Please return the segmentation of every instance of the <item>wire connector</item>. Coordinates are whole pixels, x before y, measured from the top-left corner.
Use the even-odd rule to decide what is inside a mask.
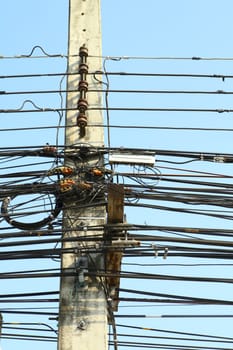
[[[217,156],[213,157],[213,160],[214,162],[223,163],[225,162],[225,157],[223,156]]]
[[[74,171],[75,170],[71,167],[65,166],[59,166],[61,167],[56,167],[52,169],[51,168],[48,172],[49,177],[51,175],[58,175],[58,174],[62,175],[67,176],[73,175]]]
[[[74,185],[75,185],[75,180],[68,178],[66,179],[60,180],[59,183],[59,188],[62,193],[67,192],[72,190]]]

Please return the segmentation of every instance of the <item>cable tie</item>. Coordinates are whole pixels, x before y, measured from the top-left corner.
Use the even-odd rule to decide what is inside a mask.
[[[154,244],[152,244],[152,248],[154,249],[154,258],[157,258],[158,257],[158,253],[157,246]]]
[[[75,255],[79,255],[80,254],[80,250],[79,247],[75,247],[74,249],[74,253]]]
[[[223,163],[225,162],[225,160],[224,156],[214,156],[213,159],[214,162]]]
[[[203,161],[204,161],[204,155],[202,154],[200,154],[200,160]]]
[[[198,57],[194,56],[193,55],[192,60],[201,60],[201,57]]]
[[[168,249],[167,246],[164,250],[163,260],[164,259],[166,259],[168,254]]]

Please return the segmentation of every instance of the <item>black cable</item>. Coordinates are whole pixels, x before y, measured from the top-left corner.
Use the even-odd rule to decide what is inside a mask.
[[[141,204],[133,203],[129,203],[125,202],[125,206],[136,207],[147,208],[154,209],[158,209],[168,211],[178,212],[183,213],[207,216],[219,218],[227,220],[233,220],[233,215],[215,214],[211,213],[211,211],[208,212],[203,210],[198,212],[197,210],[191,209],[180,208],[163,206],[159,205],[155,205],[142,203]]]
[[[200,94],[217,95],[215,94],[224,95],[232,95],[233,91],[229,91],[219,90],[214,91],[208,90],[210,91],[204,90],[149,90],[117,89],[103,89],[99,88],[101,89],[88,89],[88,93],[96,92],[103,93],[119,93],[123,94],[124,93],[129,94],[127,93],[138,94]],[[77,94],[77,89],[68,89],[70,90],[64,89],[59,90],[57,89],[53,89],[51,90],[26,90],[20,91],[22,90],[14,91],[0,91],[0,95],[17,95],[28,94],[26,95],[33,94],[48,94],[67,93],[76,92]],[[104,85],[104,82],[98,79],[98,82],[100,82]],[[65,77],[68,74],[64,74]],[[106,72],[105,75],[107,74]]]
[[[8,207],[10,203],[11,199],[10,197],[7,197],[3,200],[1,208],[1,213],[5,220],[11,225],[19,229],[24,230],[35,230],[40,228],[46,225],[48,225],[58,216],[61,211],[62,207],[62,202],[60,198],[58,197],[56,198],[56,202],[55,207],[51,212],[49,216],[43,219],[36,222],[30,223],[22,222],[14,220],[13,221],[8,211]]]
[[[118,344],[119,346],[123,346],[125,348],[129,347],[142,348],[153,348],[162,349],[181,350],[183,349],[188,350],[192,350],[196,349],[200,350],[202,349],[209,350],[210,348],[207,346],[199,346],[189,345],[191,346],[185,345],[181,345],[172,343],[172,344],[157,343],[153,343],[126,341],[119,341]],[[227,348],[217,347],[210,346],[212,350],[227,350]],[[112,342],[109,343],[112,344]]]
[[[146,291],[129,289],[123,288],[118,288],[117,290],[120,292],[136,294],[143,295],[160,297],[165,298],[174,298],[170,301],[177,299],[178,299],[182,302],[187,301],[194,302],[198,302],[206,304],[210,303],[216,303],[229,305],[233,305],[233,301],[227,300],[212,299],[204,298],[200,298],[187,296],[171,294],[163,293],[150,292]]]
[[[144,335],[132,334],[118,333],[119,337],[130,338],[135,338],[154,339],[160,339],[176,341],[178,340],[190,342],[198,342],[219,343],[232,344],[233,340],[232,341],[228,340],[222,341],[224,340],[220,340],[202,339],[188,338],[163,336],[157,336],[159,335],[153,336]]]
[[[15,310],[1,309],[0,307],[0,311],[2,315],[7,314],[18,314],[29,315],[33,315],[50,316],[58,316],[58,313],[54,312],[31,311]],[[46,309],[48,309],[47,307]]]
[[[233,109],[226,109],[196,108],[162,108],[150,107],[152,108],[146,107],[107,107],[89,107],[88,110],[91,111],[116,111],[139,112],[193,112],[198,113],[196,112],[203,113],[232,113]],[[54,112],[58,112],[77,111],[77,108],[56,108],[42,107],[36,106],[36,109],[24,109],[23,110],[21,106],[17,109],[0,109],[0,114],[11,114],[18,113],[16,114],[27,113],[35,113]]]
[[[119,271],[121,272],[114,272],[88,271],[87,275],[89,276],[102,277],[118,277],[132,279],[145,279],[164,280],[187,281],[193,282],[214,283],[227,283],[231,284],[233,283],[233,279],[229,278],[220,278],[206,277],[184,276],[170,275],[156,274],[152,274],[146,273]]]
[[[233,78],[233,75],[210,74],[185,73],[159,73],[137,72],[118,72],[108,71],[106,72],[108,76],[114,76],[127,77],[131,76],[148,77],[163,77],[186,78],[211,78],[224,80],[225,79],[229,79]],[[46,73],[40,73],[28,74],[0,75],[0,79],[30,78],[39,77],[49,77],[71,75],[77,75],[81,74],[77,71],[78,72],[68,72]],[[98,74],[102,76],[104,73],[103,71],[91,72],[90,71],[86,74],[91,75],[98,75]]]
[[[155,315],[137,314],[116,314],[115,317],[118,318],[233,318],[233,314],[173,314]]]
[[[164,130],[173,131],[192,131],[223,132],[233,132],[233,129],[229,128],[216,128],[188,127],[184,127],[162,126],[154,126],[136,125],[108,124],[110,125],[104,124],[103,125],[97,124],[92,124],[90,123],[85,127],[90,128],[107,128],[132,129]],[[44,130],[51,129],[57,129],[57,125],[52,126],[52,125],[49,126],[45,126],[23,127],[19,128],[21,127],[14,128],[14,132],[17,131]],[[63,125],[59,126],[60,129],[64,129],[73,128],[73,127],[74,126],[70,125],[64,126]],[[0,129],[0,132],[7,132],[12,131],[12,128],[3,128],[5,129]]]
[[[130,328],[128,329],[142,330],[164,333],[180,335],[185,336],[193,336],[201,338],[207,338],[207,342],[208,340],[208,338],[217,340],[218,338],[221,342],[221,340],[228,340],[232,341],[233,339],[232,337],[226,337],[214,335],[205,334],[201,333],[194,333],[177,331],[165,329],[160,329],[156,328],[135,326],[136,325],[117,324],[117,327]],[[184,340],[186,339],[185,337]]]
[[[233,162],[233,155],[230,153],[208,152],[183,151],[177,150],[155,149],[132,148],[112,147],[93,147],[89,146],[88,149],[90,156],[97,154],[101,155],[108,154],[112,152],[119,152],[122,154],[126,154],[130,153],[133,154],[158,156],[181,157],[196,159],[202,161],[206,161],[217,162],[218,160],[225,163]],[[57,155],[58,149],[56,153],[54,152],[45,152],[43,144],[42,146],[12,147],[0,147],[0,157],[5,156],[36,156],[53,157]],[[77,154],[83,148],[81,144],[80,146],[75,145],[71,145],[66,147],[67,151],[69,148],[69,156],[73,156],[77,158]],[[64,150],[64,145],[58,145],[58,148],[60,148],[59,156],[63,158],[62,150]],[[233,176],[227,176],[230,178]]]
[[[0,294],[0,299],[4,298],[8,298],[25,297],[38,296],[42,296],[55,295],[59,294],[59,291],[45,291],[47,292],[42,292],[26,293],[22,293],[6,294]]]
[[[29,335],[25,335],[6,333],[2,333],[1,338],[4,339],[15,340],[32,341],[52,342],[57,342],[57,338],[53,337],[45,336],[41,336],[35,335],[37,336]]]
[[[59,302],[59,298],[51,298],[35,299],[37,298],[31,299],[22,299],[16,298],[18,299],[4,299],[2,302],[0,299],[0,304],[3,303],[33,303],[57,303]]]

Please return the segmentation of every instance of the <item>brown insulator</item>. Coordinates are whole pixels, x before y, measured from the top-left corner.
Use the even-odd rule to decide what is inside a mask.
[[[83,46],[80,47],[79,51],[79,55],[80,57],[85,59],[88,55],[88,48],[87,47],[83,45]]]
[[[88,101],[86,99],[82,98],[81,97],[78,101],[77,107],[80,112],[81,113],[85,113],[85,112],[88,108]]]
[[[87,118],[86,114],[80,112],[77,118],[77,126],[79,126],[81,128],[85,128],[87,125]]]
[[[87,92],[88,90],[88,82],[85,80],[81,80],[79,83],[78,89],[79,91],[83,91]]]
[[[79,73],[82,74],[88,74],[88,65],[85,63],[80,63],[79,68]]]

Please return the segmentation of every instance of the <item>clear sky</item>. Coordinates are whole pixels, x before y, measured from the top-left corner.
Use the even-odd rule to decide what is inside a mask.
[[[167,74],[233,75],[233,48],[232,44],[233,30],[232,22],[233,2],[229,0],[102,0],[102,18],[103,56],[108,58],[104,61],[106,72],[133,72]],[[109,94],[108,105],[113,108],[150,108],[154,111],[142,111],[110,110],[110,125],[128,126],[125,128],[110,128],[110,140],[105,140],[113,147],[131,147],[147,149],[158,149],[199,152],[201,154],[208,152],[232,153],[232,136],[233,128],[232,113],[233,107],[231,94],[150,94],[145,92],[140,94],[125,93]],[[40,45],[47,54],[67,54],[68,10],[68,0],[1,0],[0,39],[1,75],[66,72],[66,58],[48,59],[29,59],[7,58],[12,56],[29,55],[33,47]],[[233,92],[233,79],[211,78],[207,79],[195,78],[154,77],[114,76],[109,75],[110,89],[131,90],[152,90],[229,91]],[[12,132],[12,128],[43,126],[49,125],[57,125],[60,117],[58,114],[40,113],[18,115],[1,113],[1,121],[0,130],[10,128],[9,132],[1,132],[0,147],[27,145],[55,144],[57,135],[54,130],[32,130],[25,133],[20,131]],[[232,228],[231,221],[203,216],[137,208],[127,208],[127,218],[130,223],[157,225],[171,225],[195,227]],[[121,320],[117,323],[130,323],[138,326],[171,329],[176,329],[180,331],[208,333],[231,337],[232,330],[232,318],[195,320],[183,319]],[[187,295],[191,294],[197,297],[232,299],[232,289],[230,284],[196,284],[156,280],[145,282],[144,290],[163,293]],[[23,105],[24,101],[30,99],[36,106],[53,108],[62,105],[61,95],[28,95],[0,96],[0,109],[31,109],[36,108],[30,101]],[[216,307],[210,311],[207,307],[165,306],[130,308],[127,303],[122,303],[119,314],[127,313],[168,314],[233,313],[232,307],[224,308]],[[0,79],[0,91],[17,91],[31,89],[57,89],[65,86],[61,77],[37,79]],[[153,273],[219,277],[231,277],[231,268],[214,268],[176,267],[160,266],[148,268],[147,272]],[[41,288],[41,281],[33,281],[33,285],[26,281],[14,279],[7,281],[4,278],[1,282],[1,294],[28,291],[35,291]],[[56,350],[56,343],[47,343],[2,339],[2,350],[23,349],[31,349],[38,350],[46,346],[46,350]],[[191,166],[187,169],[232,175],[232,166],[227,164],[221,168],[219,163],[200,163]],[[4,322],[36,322],[35,317],[10,314],[5,314]],[[1,262],[1,272],[19,270],[25,267],[25,262]],[[159,163],[156,171],[167,174],[175,171],[169,168],[171,164]],[[138,289],[138,281],[124,280],[121,287]],[[58,289],[59,284],[57,280],[51,279],[46,286],[52,290]],[[189,130],[187,128],[224,129],[229,131]],[[165,263],[188,263],[188,259],[180,261],[170,258]],[[59,266],[57,262],[51,261],[48,268],[55,268]],[[63,143],[63,133],[60,129],[58,142]],[[47,267],[47,262],[40,262],[38,266]],[[35,50],[34,55],[43,55],[40,50]],[[157,257],[158,264],[163,264],[164,260]],[[44,316],[39,322],[49,322]],[[125,266],[126,271],[135,267]],[[52,326],[56,327],[56,322],[52,321]],[[184,207],[181,202],[177,207]],[[165,205],[161,200],[158,204]],[[181,130],[171,128],[186,128]],[[138,270],[143,273],[144,268]]]

